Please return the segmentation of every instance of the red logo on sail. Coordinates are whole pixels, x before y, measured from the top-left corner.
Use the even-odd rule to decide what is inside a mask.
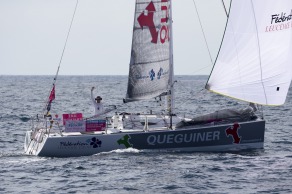
[[[148,27],[149,30],[152,38],[151,42],[156,44],[158,42],[158,38],[160,38],[160,42],[163,44],[165,41],[170,39],[169,36],[169,29],[167,25],[164,24],[167,24],[169,18],[168,15],[168,7],[163,5],[162,4],[161,9],[162,13],[164,11],[166,16],[160,19],[161,25],[161,27],[157,32],[156,27],[154,21],[154,14],[156,11],[155,7],[153,2],[151,1],[145,9],[138,17],[137,19],[139,24],[142,28],[143,30],[143,27]],[[161,0],[161,2],[168,2],[168,0]]]
[[[238,134],[238,130],[240,127],[241,126],[237,123],[234,123],[233,126],[230,127],[226,129],[226,133],[227,137],[230,135],[231,135],[233,139],[233,143],[235,144],[239,144],[241,139]]]
[[[147,12],[144,11],[137,19],[139,23],[142,28],[142,30],[145,26],[149,28],[152,38],[152,43],[157,43],[158,35],[158,30],[157,32],[155,27],[154,20],[154,13],[156,10],[154,5],[152,0],[146,8]],[[148,14],[145,14],[146,13]]]

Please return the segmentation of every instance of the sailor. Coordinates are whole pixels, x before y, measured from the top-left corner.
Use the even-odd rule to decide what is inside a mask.
[[[249,105],[253,110],[255,113],[258,109],[257,110],[257,105],[251,102],[250,103]]]
[[[102,103],[101,102],[102,98],[99,96],[98,95],[95,99],[93,96],[93,91],[95,88],[96,87],[92,87],[91,90],[91,99],[93,103],[95,110],[95,115],[100,115],[104,113],[104,108]]]

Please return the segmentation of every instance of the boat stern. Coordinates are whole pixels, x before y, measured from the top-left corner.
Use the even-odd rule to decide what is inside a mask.
[[[31,141],[32,131],[26,131],[25,139],[24,144],[24,150],[26,154],[27,152],[32,140]]]

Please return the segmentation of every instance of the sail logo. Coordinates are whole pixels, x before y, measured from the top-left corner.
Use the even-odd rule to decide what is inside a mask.
[[[138,77],[138,76],[135,78],[140,79],[147,77],[150,78],[151,82],[152,81],[155,79],[156,75],[155,71],[152,69],[149,71],[149,76]],[[166,71],[164,72],[163,68],[160,67],[159,71],[157,73],[157,78],[158,80],[163,76],[169,73],[169,71]]]
[[[157,26],[162,26],[158,30],[158,32],[156,28],[158,27],[155,25],[154,18],[154,14],[157,12],[153,2],[151,1],[147,6],[143,12],[139,15],[137,19],[139,24],[142,29],[143,30],[146,26],[149,30],[152,38],[151,42],[155,44],[157,44],[159,39],[162,44],[166,42],[166,40],[170,41],[169,34],[169,28],[167,24],[168,23],[169,15],[168,17],[169,12],[168,11],[168,7],[164,5],[161,6],[161,11],[163,14],[162,18],[160,18],[160,24]],[[168,2],[168,0],[161,0],[161,3]]]
[[[160,77],[161,77],[163,73],[163,69],[161,67],[157,74],[157,78],[160,79]]]
[[[229,137],[227,136],[232,136],[233,140],[234,145],[235,144],[239,144],[241,139],[241,137],[239,137],[238,132],[239,127],[240,129],[240,125],[238,123],[234,123],[233,126],[230,127],[226,129],[226,136]]]
[[[292,8],[291,11],[289,15],[286,15],[288,14],[283,12],[280,14],[275,14],[271,15],[271,20],[270,25],[266,26],[266,28],[265,32],[281,31],[284,30],[291,29],[292,27]]]
[[[149,77],[151,81],[154,81],[156,76],[156,74],[154,70],[155,69],[151,69],[148,73],[148,75],[136,75],[135,78],[140,80],[145,79],[149,79]],[[157,79],[160,80],[163,76],[168,74],[170,72],[168,71],[164,71],[161,67],[158,72],[156,70],[157,74]]]
[[[149,76],[151,80],[152,81],[153,81],[155,77],[155,73],[153,69],[151,69],[150,73],[149,71]]]
[[[280,14],[276,14],[272,15],[271,24],[276,23],[280,23],[284,22],[289,21],[292,19],[292,8],[291,11],[290,15],[286,16],[286,15],[287,14],[282,12],[280,17]]]

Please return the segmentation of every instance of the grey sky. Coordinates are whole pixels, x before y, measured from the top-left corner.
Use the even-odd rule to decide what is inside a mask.
[[[57,69],[76,2],[75,0],[0,0],[0,75],[54,75]],[[130,55],[135,0],[79,0],[77,11],[61,66],[60,75],[127,75]],[[195,11],[193,0],[173,0],[174,60],[175,75],[209,74],[212,66]],[[196,0],[213,59],[215,59],[221,40],[222,34],[225,27],[226,17],[221,0]],[[229,0],[224,2],[229,7]]]

